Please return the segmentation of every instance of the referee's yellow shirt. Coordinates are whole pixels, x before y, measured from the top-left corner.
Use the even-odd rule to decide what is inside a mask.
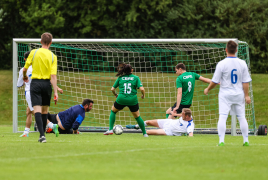
[[[56,75],[57,73],[57,56],[50,51],[50,50],[42,48],[38,48],[40,49],[35,49],[31,51],[27,59],[26,63],[24,67],[27,69],[28,69],[31,64],[33,70],[31,79],[51,79],[51,75]]]

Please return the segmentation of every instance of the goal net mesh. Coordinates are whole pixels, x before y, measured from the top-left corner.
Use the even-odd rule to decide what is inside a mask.
[[[226,43],[65,43],[61,44],[53,43],[49,49],[58,57],[58,71],[57,73],[58,85],[64,92],[59,95],[59,102],[55,105],[52,98],[49,112],[52,114],[65,110],[75,105],[82,103],[83,99],[88,98],[94,101],[93,109],[85,117],[80,129],[105,130],[109,125],[109,118],[111,107],[116,99],[111,92],[111,88],[116,80],[117,66],[123,62],[132,65],[134,70],[133,74],[139,76],[146,92],[146,98],[141,100],[141,94],[138,90],[138,97],[140,109],[140,114],[143,120],[162,119],[166,119],[166,110],[176,102],[176,76],[174,67],[179,63],[184,63],[188,71],[197,73],[206,78],[212,78],[217,63],[226,57],[225,51]],[[195,124],[196,131],[201,130],[217,129],[218,113],[218,98],[219,86],[212,90],[208,96],[204,95],[203,90],[209,85],[197,80],[194,92],[193,100],[191,108]],[[25,127],[27,103],[25,97],[24,87],[18,89],[18,131],[23,131]],[[25,52],[34,49],[41,48],[41,43],[18,43],[18,72],[25,64],[23,56]],[[130,124],[136,124],[135,120],[127,107],[116,114],[116,120],[115,124],[119,124],[123,126]],[[252,99],[252,103],[246,106],[246,117],[249,124],[249,128],[252,133],[255,129],[255,124],[252,87],[250,83],[250,95]],[[249,67],[249,63],[248,47],[246,43],[239,43],[238,57],[246,61]],[[231,116],[227,121],[227,128],[231,129]],[[239,130],[239,125],[237,122],[237,127]],[[31,130],[34,130],[32,125]]]

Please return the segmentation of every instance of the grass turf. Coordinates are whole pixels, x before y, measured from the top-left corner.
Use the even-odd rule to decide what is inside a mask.
[[[255,136],[249,136],[250,147],[242,147],[242,136],[226,136],[224,147],[218,147],[218,135],[196,135],[193,137],[185,137],[152,136],[145,138],[140,134],[128,134],[105,136],[100,133],[85,133],[77,135],[61,135],[56,138],[54,134],[47,134],[47,143],[42,144],[37,142],[38,138],[38,133],[30,133],[29,138],[20,138],[18,133],[12,133],[12,126],[0,126],[1,130],[0,135],[0,159],[1,163],[0,168],[0,179],[41,179],[106,179],[200,179],[265,179],[267,167],[267,137]]]

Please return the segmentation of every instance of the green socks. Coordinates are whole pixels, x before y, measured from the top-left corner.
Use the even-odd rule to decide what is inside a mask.
[[[145,128],[144,122],[142,118],[140,116],[137,118],[135,118],[139,125],[139,126],[143,133],[144,134],[142,135],[147,134]]]
[[[115,119],[116,113],[111,110],[111,113],[109,119],[109,130],[112,130],[115,122]]]
[[[166,114],[166,118],[170,117],[169,116],[169,114]]]

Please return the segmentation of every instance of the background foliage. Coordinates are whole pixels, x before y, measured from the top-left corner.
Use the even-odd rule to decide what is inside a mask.
[[[121,0],[82,0],[75,2],[70,2],[66,0],[45,0],[41,1],[31,0],[1,0],[0,7],[0,55],[1,69],[10,69],[12,66],[12,38],[39,38],[43,32],[51,32],[55,38],[237,38],[248,43],[250,47],[251,69],[253,73],[268,73],[268,65],[267,61],[268,53],[268,42],[266,41],[268,36],[268,0],[245,0],[243,1],[237,0],[230,1],[218,0],[150,0],[152,1],[140,0],[127,1]]]

